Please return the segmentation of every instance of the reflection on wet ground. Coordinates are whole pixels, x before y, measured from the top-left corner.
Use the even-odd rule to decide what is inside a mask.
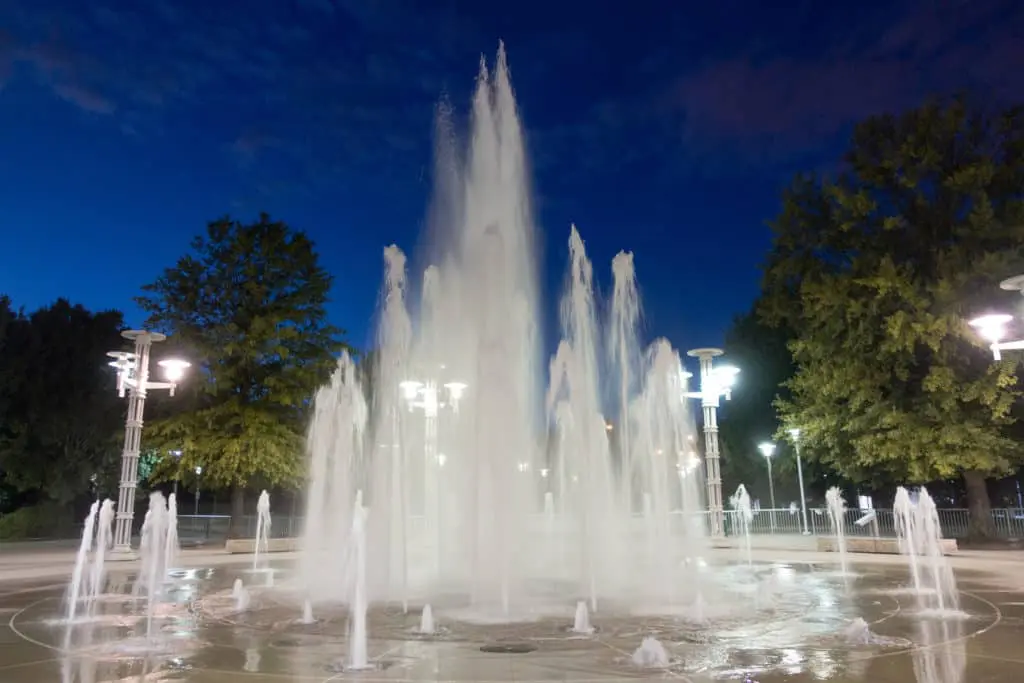
[[[797,564],[766,564],[753,567],[721,568],[735,588],[734,603],[749,606],[739,611],[698,604],[673,616],[632,616],[627,606],[606,605],[591,616],[596,632],[586,637],[570,631],[574,601],[567,601],[564,617],[549,616],[515,624],[468,623],[458,610],[434,606],[440,633],[429,637],[418,633],[420,606],[374,608],[370,615],[370,653],[376,669],[364,672],[338,672],[346,652],[346,615],[343,608],[318,608],[313,624],[302,624],[302,595],[289,587],[287,570],[279,573],[274,588],[261,588],[263,580],[233,566],[177,573],[167,588],[167,602],[158,609],[159,637],[145,639],[145,620],[136,617],[127,575],[111,577],[110,596],[98,603],[95,618],[74,624],[69,652],[63,652],[65,627],[59,620],[61,589],[52,585],[5,585],[0,592],[3,633],[0,637],[0,679],[3,683],[142,681],[232,682],[237,681],[441,681],[604,681],[661,678],[689,681],[837,681],[950,683],[1017,680],[1024,655],[1020,645],[1024,622],[1024,593],[990,587],[982,575],[960,572],[961,603],[967,617],[942,619],[916,613],[914,596],[905,590],[906,572],[900,568],[860,564],[856,576],[841,576],[828,567]],[[671,663],[667,669],[643,670],[629,658],[645,636],[654,636],[665,646]],[[248,611],[237,613],[230,585],[240,575],[250,584],[251,602]]]

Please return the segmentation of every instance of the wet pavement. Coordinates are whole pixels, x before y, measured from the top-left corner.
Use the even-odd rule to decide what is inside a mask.
[[[375,607],[369,617],[371,671],[342,671],[347,655],[347,619],[343,608],[316,610],[317,623],[301,625],[301,597],[290,588],[287,564],[276,575],[274,588],[264,588],[265,578],[236,563],[176,573],[168,587],[166,603],[156,609],[151,640],[146,638],[146,623],[131,595],[131,576],[127,568],[113,570],[107,596],[97,605],[98,619],[74,625],[68,645],[59,616],[63,586],[52,580],[11,580],[0,583],[0,681],[6,683],[142,681],[234,682],[319,681],[624,681],[651,678],[699,682],[717,680],[775,682],[824,681],[887,683],[998,683],[1020,680],[1024,656],[1024,578],[1017,563],[980,561],[958,571],[961,618],[940,618],[919,613],[915,596],[906,590],[907,570],[897,562],[855,563],[856,576],[841,576],[832,564],[799,561],[799,553],[783,562],[761,562],[752,569],[731,564],[714,567],[717,581],[730,588],[671,616],[633,615],[627,605],[606,604],[590,618],[598,631],[587,637],[570,632],[574,600],[568,600],[563,614],[516,624],[471,624],[457,608],[434,607],[441,633],[429,637],[416,633],[421,608]],[[654,636],[667,648],[669,666],[642,670],[629,658],[645,636]],[[230,589],[235,577],[242,577],[251,590],[250,609],[237,613]]]

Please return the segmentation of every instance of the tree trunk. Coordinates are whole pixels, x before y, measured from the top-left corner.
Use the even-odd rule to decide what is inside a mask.
[[[990,498],[988,493],[985,473],[981,471],[964,471],[963,476],[966,488],[969,515],[968,538],[972,540],[983,540],[992,538],[996,534],[991,512]]]
[[[231,516],[227,535],[228,539],[241,538],[245,536],[244,508],[246,488],[238,484],[231,487],[230,496]]]

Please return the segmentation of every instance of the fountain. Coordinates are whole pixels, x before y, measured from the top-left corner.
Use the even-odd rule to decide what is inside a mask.
[[[744,485],[740,484],[732,497],[730,497],[730,503],[733,510],[734,519],[738,528],[744,539],[745,553],[748,567],[752,567],[752,552],[750,532],[750,526],[753,520],[753,515],[750,497]]]
[[[171,492],[167,500],[167,529],[165,541],[164,556],[163,560],[165,569],[173,568],[177,561],[180,550],[180,545],[178,531],[177,509],[176,494]]]
[[[232,597],[235,603],[235,612],[242,612],[249,608],[251,600],[249,592],[245,587],[241,578],[235,578],[232,588]]]
[[[349,605],[349,635],[348,639],[349,655],[344,669],[350,671],[359,671],[374,668],[368,658],[367,627],[367,612],[368,606],[366,576],[366,526],[367,510],[362,504],[360,491],[356,497],[352,518],[352,529],[348,581],[351,586]]]
[[[384,249],[384,273],[374,366],[363,372],[344,354],[329,384],[318,392],[308,442],[311,463],[299,577],[315,604],[348,600],[337,580],[352,530],[354,491],[367,491],[367,600],[397,604],[407,613],[413,601],[440,609],[460,595],[465,618],[505,622],[565,613],[549,587],[565,584],[595,612],[605,601],[655,613],[688,608],[699,589],[697,559],[708,550],[704,529],[693,416],[680,396],[688,388],[678,353],[663,339],[641,354],[637,340],[640,307],[632,256],[623,252],[613,262],[614,293],[610,319],[598,316],[593,268],[579,230],[569,228],[568,275],[561,303],[562,341],[552,361],[546,393],[539,350],[541,309],[523,136],[502,47],[493,74],[481,66],[466,153],[455,150],[451,136],[440,135],[433,222],[438,226],[431,264],[423,273],[419,309],[413,317],[406,257],[395,244]],[[618,440],[612,445],[603,397],[617,395]],[[614,371],[602,372],[610,353]]]
[[[267,583],[269,587],[273,582],[273,575],[267,566],[260,566],[261,550],[263,555],[264,565],[266,565],[266,556],[269,552],[269,541],[271,524],[270,505],[270,499],[267,491],[263,490],[258,498],[257,507],[257,522],[252,572],[263,570],[267,571]]]
[[[303,604],[302,616],[300,622],[305,625],[310,625],[316,623],[313,613],[312,604],[310,600],[306,599]]]
[[[632,662],[637,666],[643,668],[667,668],[670,664],[670,660],[667,652],[663,644],[653,636],[645,636],[641,642],[641,644],[634,652],[631,657]]]
[[[146,607],[146,638],[152,640],[154,633],[154,617],[155,609],[163,593],[164,583],[167,577],[169,541],[171,518],[168,509],[167,502],[162,493],[156,491],[150,495],[150,503],[142,526],[140,544],[140,567],[135,586],[135,595],[145,594]]]
[[[70,642],[72,628],[81,614],[80,609],[84,603],[86,617],[91,617],[96,598],[102,594],[104,587],[106,553],[111,544],[114,513],[114,502],[107,498],[101,505],[98,500],[92,504],[83,528],[83,533],[76,558],[71,579],[65,597],[64,615],[66,644]]]
[[[921,612],[941,617],[964,616],[959,607],[959,593],[951,566],[942,549],[943,536],[935,503],[924,487],[919,489],[916,503],[912,500],[911,495],[904,487],[898,487],[893,506],[894,521],[901,551],[907,558],[911,576],[912,586]]]
[[[841,490],[837,487],[832,487],[826,493],[826,505],[829,517],[835,534],[840,562],[840,570],[843,575],[848,575],[848,570],[845,531],[845,522],[846,504]]]
[[[432,608],[430,604],[425,604],[422,610],[420,621],[417,632],[421,634],[430,635],[436,633],[436,625],[434,620]]]
[[[587,602],[582,600],[577,602],[572,631],[578,634],[589,635],[593,633],[594,629],[591,624],[587,607]]]

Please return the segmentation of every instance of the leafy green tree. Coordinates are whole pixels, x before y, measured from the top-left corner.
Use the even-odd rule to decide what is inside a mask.
[[[986,477],[1008,473],[1024,452],[1013,432],[1020,394],[1013,357],[997,364],[965,320],[1000,301],[999,280],[1024,271],[1024,109],[990,114],[957,100],[932,103],[899,116],[874,117],[857,126],[842,171],[834,182],[798,179],[784,197],[784,208],[774,224],[775,238],[765,278],[765,297],[759,311],[766,323],[794,330],[791,349],[798,371],[787,384],[790,394],[777,402],[785,424],[802,427],[806,453],[859,482],[884,475],[904,484],[959,476],[964,478],[975,536],[992,533]]]
[[[124,406],[114,390],[114,380],[105,352],[121,347],[122,314],[113,310],[95,313],[62,299],[27,316],[11,312],[9,301],[0,302],[0,376],[6,400],[0,399],[0,464],[6,484],[29,497],[65,505],[91,492],[94,481],[107,484],[114,480],[119,453],[118,438],[123,432]]]
[[[182,450],[181,458],[162,458],[153,477],[173,480],[201,465],[203,488],[231,488],[233,525],[244,513],[245,490],[249,486],[295,486],[301,478],[307,409],[314,391],[329,378],[341,348],[340,331],[327,322],[325,309],[332,278],[319,264],[314,245],[305,234],[263,215],[255,223],[245,224],[225,218],[210,223],[205,234],[194,239],[191,251],[146,288],[137,302],[151,315],[147,324],[170,334],[198,366],[190,382],[192,386],[174,414],[158,421],[151,429],[160,451]]]

